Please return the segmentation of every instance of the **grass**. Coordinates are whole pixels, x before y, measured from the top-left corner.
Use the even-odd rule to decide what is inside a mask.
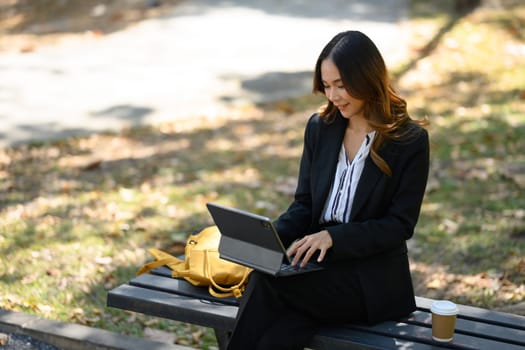
[[[456,22],[441,38],[439,44],[399,78],[398,82],[411,104],[414,115],[428,116],[431,122],[432,163],[431,178],[412,254],[419,288],[428,296],[452,298],[460,302],[494,308],[523,301],[525,277],[525,220],[524,172],[525,160],[521,150],[525,149],[525,112],[524,101],[525,61],[522,32],[525,15],[525,8],[521,5],[510,8],[480,8]]]
[[[157,247],[173,252],[179,251],[188,233],[212,222],[203,205],[211,200],[242,207],[273,217],[285,209],[293,193],[301,151],[304,123],[319,103],[319,98],[305,97],[262,106],[247,107],[231,118],[194,119],[53,142],[38,142],[20,147],[0,149],[0,308],[22,311],[53,319],[84,324],[122,333],[142,336],[149,327],[177,334],[178,343],[206,349],[216,346],[211,330],[105,307],[106,291],[129,280],[148,258],[146,248]],[[420,12],[411,22],[418,30],[412,61],[394,71],[396,86],[407,99],[413,117],[427,116],[430,121],[432,168],[427,192],[416,234],[409,247],[417,295],[438,298],[448,298],[458,302],[490,308],[514,311],[513,305],[525,302],[525,157],[522,152],[525,147],[525,42],[521,35],[525,17],[525,5],[505,3],[503,8],[480,8],[447,26],[451,17],[441,12],[433,18]]]

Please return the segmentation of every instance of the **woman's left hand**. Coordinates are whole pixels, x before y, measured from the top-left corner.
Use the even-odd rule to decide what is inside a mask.
[[[332,247],[333,243],[331,236],[327,230],[323,230],[314,234],[304,236],[303,238],[294,242],[288,250],[288,255],[293,256],[292,265],[295,266],[300,260],[301,262],[300,267],[304,267],[316,251],[319,250],[320,252],[317,262],[321,262],[323,260],[328,249]]]

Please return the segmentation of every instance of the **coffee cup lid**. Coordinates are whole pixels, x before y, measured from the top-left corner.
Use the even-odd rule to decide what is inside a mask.
[[[452,302],[447,300],[436,300],[438,301],[433,301],[431,307],[431,312],[436,314],[443,315],[454,315],[458,314],[458,309],[455,303]]]

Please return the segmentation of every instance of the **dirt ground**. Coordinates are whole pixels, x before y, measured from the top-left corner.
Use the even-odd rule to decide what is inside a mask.
[[[175,6],[185,0],[38,0],[0,0],[0,51],[16,51],[27,52],[35,50],[38,46],[55,44],[63,40],[73,39],[82,36],[100,36],[123,29],[145,19],[162,16],[169,12]]]

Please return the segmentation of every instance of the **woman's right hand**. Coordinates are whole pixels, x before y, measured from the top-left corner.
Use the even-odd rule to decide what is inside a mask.
[[[309,235],[304,236],[303,238],[294,242],[288,250],[288,255],[293,256],[292,265],[293,267],[301,260],[300,267],[304,267],[313,255],[315,253],[319,250],[320,252],[316,262],[322,262],[328,249],[332,247],[333,243],[331,236],[327,230],[322,230],[322,231]]]

